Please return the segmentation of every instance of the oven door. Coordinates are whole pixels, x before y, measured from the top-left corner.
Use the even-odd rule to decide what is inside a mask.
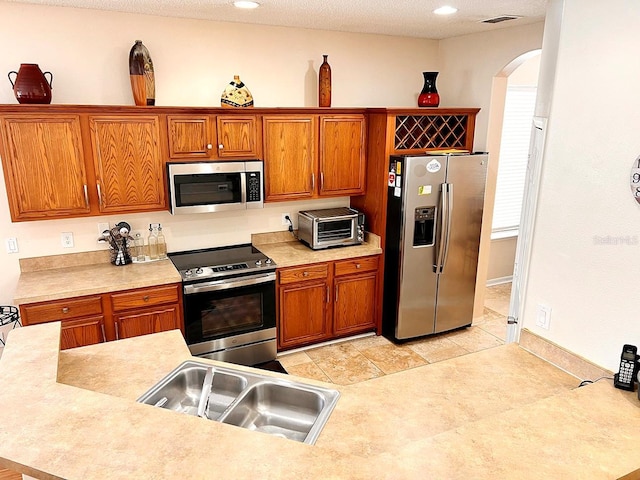
[[[244,342],[259,341],[266,335],[275,339],[276,316],[275,297],[275,273],[271,272],[264,274],[237,277],[228,279],[184,285],[185,337],[193,355],[198,355],[226,348],[233,348],[240,341]]]

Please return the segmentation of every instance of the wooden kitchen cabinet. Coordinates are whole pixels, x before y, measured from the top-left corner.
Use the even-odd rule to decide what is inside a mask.
[[[333,334],[337,337],[375,329],[377,324],[376,319],[376,296],[378,276],[377,274],[379,257],[375,256],[334,262],[334,289]]]
[[[375,298],[378,282],[378,255],[303,266],[278,269],[278,349],[283,350],[308,345],[348,335],[376,330],[377,326],[376,303]]]
[[[48,322],[61,321],[61,349],[71,348],[169,330],[178,329],[184,332],[182,309],[182,283],[172,284],[94,295],[20,305],[20,314],[24,326]]]
[[[45,115],[22,114],[0,116],[3,149],[2,153],[3,167],[12,221],[17,221],[87,215],[90,211],[88,192],[88,181],[83,150],[80,117],[76,115]]]
[[[321,115],[320,119],[319,154],[319,173],[320,177],[318,195],[323,196],[339,196],[360,195],[365,192],[365,120],[364,115]]]
[[[265,201],[296,200],[329,196],[361,195],[365,190],[365,115],[300,115],[290,116],[274,115],[263,117],[263,146],[265,165]]]
[[[61,321],[61,348],[65,349],[94,344],[106,341],[102,300],[101,296],[82,297],[30,304],[20,306],[20,315],[24,326],[56,321]]]
[[[233,115],[218,115],[216,119],[217,129],[217,137],[218,157],[221,159],[256,159],[260,158],[259,144],[258,136],[257,119],[255,115],[247,115],[243,116]]]
[[[99,208],[100,212],[106,214],[157,210],[166,208],[164,177],[164,162],[161,154],[159,116],[89,116]]]
[[[114,293],[110,295],[111,307],[113,311],[114,334],[116,339],[120,339],[179,328],[183,330],[181,310],[181,284],[170,285],[147,288],[143,288],[125,292]]]
[[[256,115],[185,115],[167,115],[169,150],[169,158],[181,160],[226,160],[257,159],[261,157],[259,148],[260,144],[258,134],[258,121]]]
[[[172,159],[187,159],[206,160],[214,157],[214,148],[215,128],[213,125],[213,117],[209,115],[167,115],[169,150],[169,157]]]
[[[265,182],[264,180],[265,196],[265,201],[290,200],[308,199],[314,197],[317,168],[317,149],[316,144],[317,116],[311,115],[270,115],[262,117]]]

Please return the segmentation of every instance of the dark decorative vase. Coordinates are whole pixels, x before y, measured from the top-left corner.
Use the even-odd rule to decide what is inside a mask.
[[[148,50],[140,40],[136,40],[130,51],[129,58],[130,79],[134,99],[136,106],[150,106],[155,105],[155,83],[153,63]]]
[[[50,104],[52,99],[52,94],[51,90],[53,77],[51,72],[42,72],[37,64],[21,64],[18,72],[12,71],[8,73],[8,77],[12,85],[15,96],[20,104]],[[12,80],[11,74],[16,74],[15,80]],[[47,74],[50,76],[50,80],[45,79]]]
[[[327,61],[328,55],[323,55],[323,62],[319,69],[319,107],[331,107],[331,67]]]
[[[422,90],[418,98],[418,107],[438,107],[440,102],[440,97],[437,91],[436,84],[436,79],[439,72],[423,72],[424,81],[424,85]]]

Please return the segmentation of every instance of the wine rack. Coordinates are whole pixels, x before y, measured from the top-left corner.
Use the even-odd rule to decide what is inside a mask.
[[[395,121],[395,130],[394,147],[395,151],[453,148],[467,149],[467,142],[469,114],[439,114],[437,115],[397,115]]]

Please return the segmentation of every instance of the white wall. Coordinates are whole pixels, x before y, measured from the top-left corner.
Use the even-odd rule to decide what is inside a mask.
[[[624,343],[640,345],[640,322],[638,318],[638,273],[640,269],[640,207],[631,196],[629,174],[633,163],[640,153],[640,96],[638,88],[640,64],[631,53],[640,51],[640,36],[636,33],[640,20],[640,3],[623,0],[564,0],[564,11],[560,30],[553,93],[551,99],[540,194],[533,240],[529,282],[526,292],[524,327],[606,368],[617,371],[621,348]],[[535,325],[537,303],[552,306],[550,329],[545,331]],[[553,2],[552,8],[560,8],[559,2]]]
[[[133,104],[128,74],[128,53],[135,40],[140,38],[150,51],[155,67],[157,105],[195,106],[220,106],[220,93],[235,74],[239,74],[251,91],[258,107],[286,107],[317,106],[317,70],[324,54],[328,54],[333,76],[332,106],[415,106],[422,83],[422,70],[438,70],[437,41],[399,37],[356,34],[192,20],[0,2],[0,72],[16,71],[22,63],[38,63],[43,70],[53,71],[53,104]],[[135,230],[144,231],[150,222],[162,222],[170,251],[248,242],[252,233],[282,230],[280,214],[286,212],[294,214],[301,209],[348,205],[348,198],[269,205],[264,210],[245,213],[227,213],[173,217],[166,212],[80,219],[11,223],[4,181],[0,184],[0,305],[11,305],[19,272],[18,258],[86,251],[101,248],[96,242],[99,221],[128,221]],[[17,104],[8,80],[0,81],[0,103]],[[60,242],[60,232],[74,232],[75,248],[63,249]],[[6,254],[4,239],[17,236],[20,250],[18,254]]]

